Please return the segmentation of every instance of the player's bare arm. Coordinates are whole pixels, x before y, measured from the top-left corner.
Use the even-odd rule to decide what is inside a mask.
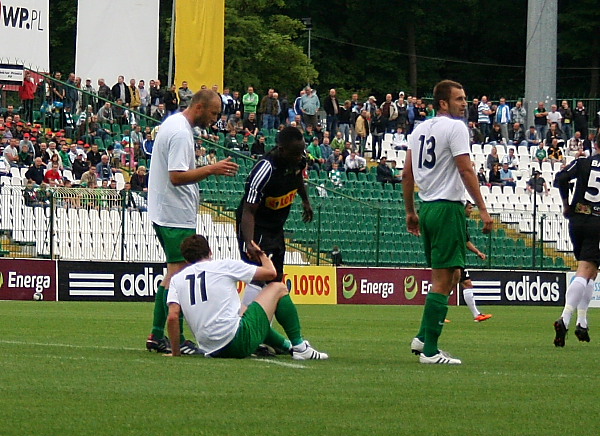
[[[253,277],[253,280],[258,281],[270,281],[275,279],[277,275],[277,272],[274,265],[269,257],[260,248],[254,241],[251,241],[251,245],[254,251],[257,252],[257,257],[261,264],[257,269]]]
[[[249,258],[254,261],[258,261],[259,259],[260,250],[254,242],[254,238],[255,216],[259,206],[258,204],[252,204],[245,201],[243,208],[241,222],[241,231],[244,237],[244,241],[246,248],[246,252]]]
[[[302,216],[303,222],[307,223],[312,221],[314,215],[306,189],[303,182],[298,190],[298,194],[302,201],[303,211]]]
[[[170,171],[169,175],[171,183],[176,186],[193,184],[205,179],[211,175],[234,176],[238,173],[239,165],[232,161],[231,156],[214,164],[192,169],[187,171]]]
[[[486,254],[480,251],[471,241],[467,242],[466,247],[468,250],[474,253],[480,258],[483,260],[484,260],[487,258]]]
[[[403,172],[403,177],[402,181],[405,206],[407,217],[406,219],[408,232],[416,236],[420,236],[419,219],[414,206],[414,177],[412,169],[412,154],[410,148],[407,152],[405,160],[405,166]]]
[[[180,338],[179,319],[181,311],[180,305],[172,302],[169,306],[169,313],[167,319],[167,327],[168,335],[171,340],[172,353],[166,354],[164,356],[180,356]]]
[[[471,164],[470,156],[467,154],[463,154],[455,157],[455,162],[461,178],[465,187],[479,209],[480,216],[484,224],[483,233],[490,233],[493,226],[493,220],[487,211],[486,205],[480,192],[479,185],[477,178]]]

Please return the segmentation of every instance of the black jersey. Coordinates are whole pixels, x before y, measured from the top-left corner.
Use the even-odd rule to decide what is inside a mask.
[[[600,216],[600,155],[595,155],[587,158],[580,158],[575,160],[568,166],[557,174],[555,180],[555,186],[560,190],[560,194],[563,199],[567,199],[569,194],[569,182],[574,179],[577,179],[575,191],[570,205],[573,212],[576,212]]]
[[[245,193],[237,212],[237,221],[241,223],[241,216],[245,202],[259,205],[255,216],[255,226],[269,229],[282,231],[296,196],[303,183],[301,168],[297,166],[291,168],[277,165],[274,154],[269,153],[257,163],[248,176],[245,187]]]

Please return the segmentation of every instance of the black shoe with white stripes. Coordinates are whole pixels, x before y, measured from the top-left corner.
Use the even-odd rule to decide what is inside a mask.
[[[321,352],[319,352],[313,348],[308,341],[304,341],[300,344],[292,347],[292,358],[296,360],[323,360],[328,359],[328,354]]]

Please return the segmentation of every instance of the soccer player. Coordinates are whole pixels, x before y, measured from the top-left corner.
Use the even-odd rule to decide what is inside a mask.
[[[195,235],[185,239],[181,246],[181,250],[185,259],[191,264],[172,278],[167,300],[169,311],[167,324],[169,333],[172,339],[173,356],[180,356],[178,331],[180,315],[182,311],[195,336],[200,350],[205,356],[228,358],[243,358],[252,354],[262,342],[274,347],[287,349],[295,360],[320,360],[327,359],[329,355],[317,351],[302,337],[300,323],[297,311],[284,284],[272,282],[264,288],[247,308],[242,308],[237,290],[237,280],[248,283],[253,280],[267,281],[272,280],[277,276],[277,271],[269,257],[253,241],[251,244],[260,266],[248,264],[238,260],[212,260],[212,254],[205,236]],[[273,315],[282,326],[289,340],[273,330],[270,325]],[[246,309],[241,316],[240,309]]]
[[[573,312],[577,309],[577,323],[574,335],[582,342],[590,342],[587,318],[587,311],[594,292],[594,285],[600,262],[600,148],[599,142],[594,142],[595,153],[589,157],[576,159],[568,166],[557,174],[555,180],[555,186],[559,189],[563,204],[563,215],[569,219],[569,234],[572,242],[574,254],[578,262],[576,276],[568,287],[565,297],[565,304],[561,317],[554,322],[555,336],[554,343],[555,347],[564,347],[567,332]],[[575,191],[571,203],[568,202],[569,192],[569,181],[577,179]]]
[[[170,352],[170,344],[164,333],[168,310],[166,303],[166,297],[171,277],[186,266],[180,247],[182,240],[196,232],[196,225],[199,195],[197,182],[213,175],[235,176],[239,167],[228,158],[211,165],[196,168],[193,132],[193,127],[207,127],[214,124],[221,109],[221,100],[217,94],[210,90],[203,90],[194,94],[188,108],[167,118],[161,126],[154,145],[149,177],[148,196],[148,214],[166,256],[167,264],[167,273],[156,292],[152,332],[146,342],[146,347],[149,351]],[[181,334],[180,339],[182,354],[197,354],[197,349],[194,343],[183,337],[183,320],[181,320]]]
[[[484,314],[479,311],[476,305],[473,291],[473,287],[468,270],[462,267],[459,283],[463,291],[463,296],[467,305],[471,311],[475,322],[482,322],[492,317],[492,314]],[[466,230],[466,248],[470,251],[474,253],[483,260],[487,258],[486,254],[480,251],[471,241],[467,225]],[[467,219],[470,217],[473,209],[473,204],[467,200],[465,207],[465,215]]]
[[[432,286],[426,298],[420,330],[411,343],[412,352],[419,355],[420,362],[426,364],[461,364],[460,360],[438,349],[438,341],[448,309],[448,296],[459,281],[461,268],[465,267],[466,245],[465,188],[478,206],[484,226],[484,233],[490,232],[493,222],[487,210],[479,189],[477,178],[471,165],[468,129],[462,120],[467,106],[465,93],[461,84],[446,79],[434,87],[434,106],[438,115],[420,124],[410,136],[403,177],[404,198],[407,215],[407,228],[411,234],[422,236],[427,263],[432,269]],[[420,187],[419,195],[422,201],[419,217],[416,212],[413,198],[415,183]]]
[[[260,160],[251,171],[246,182],[245,193],[237,210],[236,219],[239,247],[242,260],[252,263],[258,261],[258,251],[252,242],[256,242],[272,259],[278,274],[272,281],[281,281],[283,277],[283,270],[285,250],[284,226],[297,193],[302,200],[304,222],[310,222],[314,216],[302,177],[302,171],[306,164],[305,145],[302,133],[296,127],[286,127],[279,133],[277,146]],[[253,281],[250,285],[246,286],[242,303],[248,307],[264,285],[266,281]]]

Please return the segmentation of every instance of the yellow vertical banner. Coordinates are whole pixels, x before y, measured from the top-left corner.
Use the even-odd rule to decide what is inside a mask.
[[[190,89],[195,93],[205,84],[209,89],[216,84],[221,92],[223,87],[224,54],[224,26],[225,0],[175,0],[176,4],[175,17],[175,42],[174,46],[175,58],[175,84],[179,87],[183,81],[187,81]]]

